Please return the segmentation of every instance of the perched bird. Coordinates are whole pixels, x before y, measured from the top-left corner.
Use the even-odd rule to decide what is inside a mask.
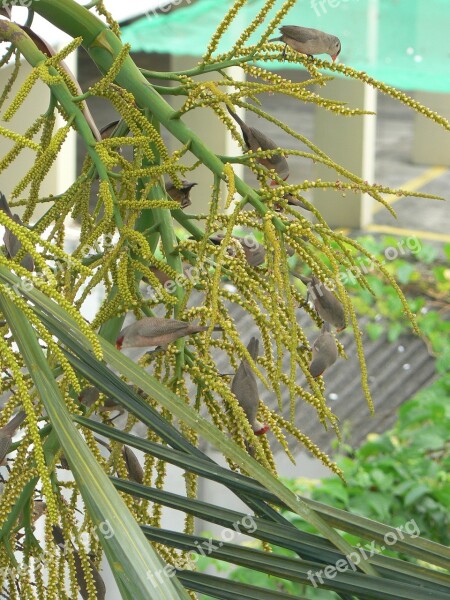
[[[334,62],[341,51],[341,42],[337,37],[315,29],[298,26],[287,26],[280,27],[281,37],[269,39],[269,42],[281,41],[296,51],[309,56],[324,54],[328,54]]]
[[[120,333],[116,341],[116,348],[120,350],[126,348],[156,346],[166,350],[169,344],[180,338],[207,330],[207,326],[194,325],[183,321],[154,317],[146,317],[125,327]]]
[[[243,358],[236,372],[231,385],[231,391],[235,396],[246,415],[255,435],[263,435],[269,430],[269,426],[257,420],[257,416],[260,400],[257,385],[256,377],[247,360]],[[259,345],[259,339],[252,337],[247,347],[249,353],[253,360],[257,360]]]
[[[86,582],[80,554],[74,547],[73,549],[73,557],[75,566],[76,576],[80,594],[84,600],[89,600],[89,593]],[[106,596],[106,587],[102,577],[89,556],[87,558],[93,579],[94,583],[97,600],[105,600]],[[55,544],[62,550],[64,554],[67,552],[66,545],[71,543],[65,541],[62,529],[59,527],[54,525],[52,529]]]
[[[12,439],[16,432],[24,421],[26,417],[26,413],[24,411],[20,411],[3,427],[0,430],[0,465],[6,464],[5,458],[12,444]]]
[[[346,328],[345,312],[341,303],[331,291],[327,287],[327,286],[314,275],[307,277],[293,273],[293,275],[302,281],[307,287],[308,293],[307,300],[311,299],[317,312],[322,319],[337,328],[338,333]]]
[[[166,190],[170,197],[175,201],[179,202],[182,209],[186,208],[192,204],[190,198],[190,192],[193,187],[197,185],[197,183],[191,183],[186,180],[182,180],[182,188],[177,188],[174,183],[170,181],[165,183]]]
[[[93,386],[89,386],[84,389],[78,397],[78,401],[84,405],[88,408],[92,406],[99,398],[100,394],[99,390]],[[125,412],[125,408],[109,397],[105,397],[103,405],[98,408],[98,412],[103,412],[118,411],[118,416]]]
[[[323,374],[325,370],[336,362],[338,355],[338,351],[335,339],[330,332],[330,327],[329,323],[324,323],[319,336],[314,342],[312,346],[312,359],[309,368],[311,375],[316,378]]]
[[[5,227],[5,231],[3,241],[9,258],[14,258],[22,247],[20,240],[12,232],[9,228]],[[5,196],[0,192],[0,209],[9,217],[18,224],[22,226],[22,222],[20,218],[17,214],[12,214]],[[27,253],[22,259],[21,264],[26,269],[31,272],[34,270],[34,261],[31,255]]]
[[[42,500],[35,500],[33,504],[32,517],[32,522],[34,523],[46,512],[47,508],[47,504]]]
[[[251,241],[249,239],[233,236],[233,239],[237,240],[241,245],[245,255],[245,257],[250,266],[256,267],[264,263],[265,259],[266,251],[263,245],[258,243],[253,237]],[[225,235],[221,233],[217,233],[209,238],[210,241],[216,245],[220,245]],[[233,249],[228,247],[228,253],[233,256]]]
[[[158,268],[154,266],[148,266],[149,270],[155,275],[162,286],[164,286],[166,283],[174,281],[167,273]],[[189,279],[193,268],[191,264],[185,263],[183,261],[183,275]],[[150,280],[146,277],[142,277],[145,282],[147,282]]]
[[[144,472],[142,466],[137,457],[135,453],[127,446],[123,446],[122,455],[125,461],[128,474],[130,480],[134,481],[141,484],[143,483]]]
[[[263,133],[257,129],[249,126],[235,113],[227,106],[228,111],[241,128],[243,137],[247,148],[253,152],[260,150],[273,150],[279,147],[277,144]],[[268,169],[273,169],[281,179],[286,180],[289,176],[289,167],[286,158],[280,154],[275,154],[268,158],[258,158],[257,161]],[[271,184],[277,184],[273,180]]]

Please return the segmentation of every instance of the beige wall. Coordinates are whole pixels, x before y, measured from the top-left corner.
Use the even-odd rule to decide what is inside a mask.
[[[73,181],[75,177],[75,142],[76,134],[72,130],[66,140],[58,158],[45,178],[41,187],[41,197],[62,193]],[[24,133],[41,113],[47,111],[50,95],[48,87],[39,80],[33,88],[22,105],[10,121],[6,122],[0,117],[0,125],[15,132]],[[33,150],[25,148],[11,165],[0,174],[0,190],[8,197],[18,182],[34,164],[37,155]],[[18,76],[1,113],[1,117],[32,68],[24,62]],[[4,89],[13,69],[13,64],[0,69],[0,89]],[[0,136],[0,157],[4,156],[13,146],[14,142],[4,136]],[[38,218],[45,211],[46,204],[36,211],[34,219]],[[76,70],[73,59],[69,58],[69,65],[72,71]],[[63,124],[62,118],[58,117],[56,126],[60,128]],[[13,211],[21,214],[23,209],[17,208]],[[27,198],[27,190],[20,197]],[[39,142],[39,133],[35,138],[35,142]]]

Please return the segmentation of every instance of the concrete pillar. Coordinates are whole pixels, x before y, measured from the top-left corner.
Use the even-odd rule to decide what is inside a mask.
[[[450,137],[447,130],[420,114],[414,111],[413,130],[412,157],[412,162],[416,164],[439,166],[450,166]],[[426,92],[418,92],[414,95],[416,100],[434,111],[450,120],[450,94]]]
[[[183,122],[199,135],[208,148],[220,155],[229,155],[233,156],[242,154],[241,150],[226,128],[211,109],[205,108],[200,108],[188,112],[183,118]],[[188,209],[195,213],[207,212],[213,183],[213,175],[206,167],[201,166],[192,173],[187,175],[188,179],[198,184],[191,193],[192,206]],[[172,56],[170,70],[177,71],[191,69],[198,64],[199,58],[190,56]],[[235,79],[241,80],[244,75],[243,71],[237,67],[227,68],[227,73]],[[179,109],[186,100],[186,96],[173,96],[170,101],[175,110]],[[222,79],[221,74],[211,73],[206,73],[195,80],[213,80]],[[191,154],[187,153],[182,159],[185,164],[193,165],[197,159]],[[237,176],[243,177],[244,169],[243,165],[234,164],[234,170]],[[182,145],[176,140],[171,137],[171,152],[177,149]]]
[[[42,183],[41,188],[41,196],[45,197],[51,194],[60,194],[74,181],[76,149],[75,145],[76,133],[71,131],[62,147],[60,154]],[[39,80],[34,86],[24,102],[9,122],[0,121],[1,126],[18,133],[24,133],[38,116],[47,110],[50,94],[48,87]],[[1,173],[1,184],[0,189],[8,199],[14,188],[20,180],[33,165],[36,159],[36,152],[26,147],[6,170]],[[22,60],[22,66],[4,107],[3,112],[9,105],[18,90],[32,69],[26,62]],[[14,146],[14,142],[8,138],[0,135],[0,157],[5,156],[10,149]],[[11,63],[0,70],[0,89],[4,88],[14,67]],[[33,221],[42,216],[51,204],[39,204],[33,216]],[[75,53],[72,53],[66,61],[72,71],[76,72]],[[64,124],[63,120],[59,114],[56,121],[55,131]],[[17,207],[13,211],[21,215],[24,209]],[[33,139],[38,142],[39,134]],[[21,197],[26,197],[27,189]]]
[[[318,107],[316,111],[314,143],[334,161],[353,173],[370,182],[374,182],[375,142],[376,117],[371,115],[343,117]],[[347,192],[344,198],[341,192],[317,189],[314,193],[314,204],[331,227],[362,228],[371,222],[373,199],[366,194]],[[335,79],[319,90],[320,94],[327,98],[348,102],[351,107],[358,107],[370,111],[376,111],[376,91],[368,86],[358,81],[343,79]],[[316,163],[314,170],[314,179],[320,178],[324,181],[347,180],[323,164]]]

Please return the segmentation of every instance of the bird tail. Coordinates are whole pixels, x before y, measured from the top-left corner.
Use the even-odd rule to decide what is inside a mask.
[[[281,36],[277,38],[272,38],[268,40],[268,43],[276,42],[278,41],[282,41],[282,36]]]
[[[8,203],[5,196],[1,191],[0,194],[0,210],[1,210],[11,218],[13,218],[13,216]]]
[[[247,346],[247,351],[248,349],[250,355],[255,362],[258,356],[259,346],[259,341],[256,337],[252,337],[250,340],[249,344]]]
[[[3,431],[6,432],[11,432],[13,435],[15,432],[26,418],[26,412],[22,410],[21,410],[4,426]]]
[[[197,185],[197,183],[184,183],[181,189],[184,191],[188,191],[193,188],[193,187]]]
[[[189,327],[189,334],[193,334],[205,331],[209,329],[209,326],[193,325]],[[214,325],[213,331],[223,331],[222,327],[218,325]]]
[[[308,285],[310,282],[311,284],[311,278],[304,276],[293,271],[290,271],[293,276],[299,279],[306,285]]]
[[[241,127],[241,128],[245,128],[246,126],[244,122],[242,120],[236,113],[232,111],[228,105],[227,103],[226,106],[226,107],[228,111],[230,114],[234,119]]]

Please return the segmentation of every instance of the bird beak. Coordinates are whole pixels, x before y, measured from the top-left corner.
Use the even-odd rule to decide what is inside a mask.
[[[338,56],[338,54],[335,55],[331,57],[333,62],[333,64],[336,60]]]
[[[116,341],[116,345],[115,343],[117,349],[120,350],[121,350],[123,341],[123,336],[122,338],[118,338]]]

